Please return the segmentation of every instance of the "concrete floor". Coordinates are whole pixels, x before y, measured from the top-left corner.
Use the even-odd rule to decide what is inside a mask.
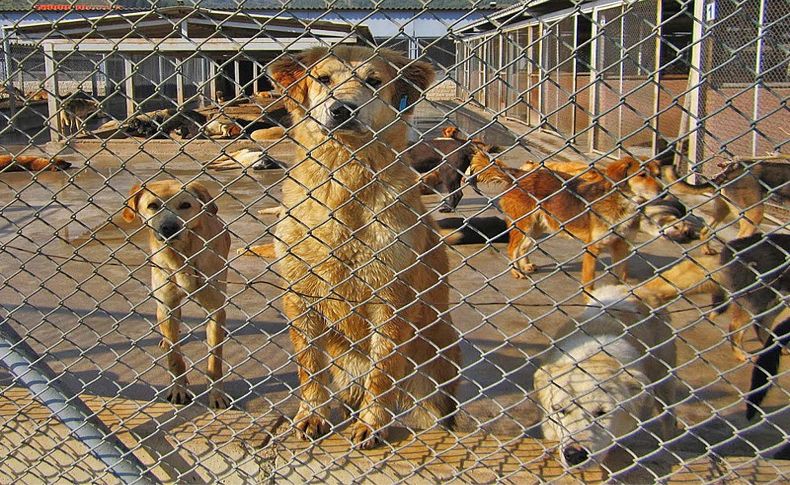
[[[277,205],[283,171],[199,173],[201,166],[222,148],[215,142],[199,142],[179,151],[169,142],[151,142],[141,148],[134,141],[112,142],[106,150],[86,143],[82,152],[67,155],[77,166],[68,173],[0,174],[0,221],[1,265],[0,312],[63,377],[62,382],[72,389],[102,397],[122,397],[136,402],[161,401],[169,381],[161,354],[154,305],[148,294],[149,271],[145,265],[145,241],[139,228],[123,224],[118,215],[130,186],[165,172],[184,181],[199,176],[216,193],[222,192],[219,214],[230,227],[233,249],[268,241],[274,217],[257,215],[257,209]],[[462,431],[483,428],[504,436],[538,436],[539,413],[531,399],[533,359],[549,346],[553,329],[580,309],[552,305],[556,302],[579,303],[580,242],[552,236],[541,243],[532,259],[542,267],[529,281],[510,278],[504,244],[447,247],[451,260],[451,301],[468,300],[453,307],[452,318],[463,335],[463,383],[459,394],[463,411],[459,424]],[[747,389],[751,366],[735,361],[725,339],[726,317],[712,322],[693,306],[709,304],[706,296],[674,305],[672,322],[680,334],[678,374],[688,388],[676,414],[689,432],[676,445],[690,456],[716,445],[723,454],[751,455],[780,443],[790,428],[786,410],[747,430],[741,394]],[[226,389],[238,410],[258,418],[295,413],[297,381],[285,319],[281,313],[281,282],[267,260],[232,255],[229,281],[254,283],[229,285]],[[672,263],[699,243],[681,245],[665,240],[650,242],[642,235],[631,261],[633,283],[647,279],[656,269]],[[195,367],[189,374],[193,393],[205,390],[206,352],[202,310],[191,304],[184,307],[185,355]],[[499,214],[486,196],[468,189],[455,217]],[[782,377],[764,404],[770,412],[786,406],[790,378]],[[503,157],[514,166],[536,154],[520,146]],[[290,150],[284,143],[273,150],[274,155],[287,160]],[[493,143],[507,143],[507,131],[501,128]],[[434,209],[441,197],[425,196],[426,205]],[[757,347],[752,333],[746,334],[749,349]],[[514,307],[505,301],[548,306]],[[202,410],[206,400],[202,395],[192,407]],[[10,383],[8,375],[0,371],[0,385]],[[0,415],[0,427],[14,418]],[[721,235],[732,238],[734,231],[727,228]],[[109,219],[117,226],[100,229]]]

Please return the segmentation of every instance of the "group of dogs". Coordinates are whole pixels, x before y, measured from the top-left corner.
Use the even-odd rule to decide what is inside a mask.
[[[269,67],[268,75],[281,89],[294,124],[290,131],[295,147],[294,163],[282,186],[282,205],[275,231],[276,270],[288,287],[283,301],[300,382],[300,406],[292,422],[299,435],[314,441],[330,431],[330,403],[339,402],[349,421],[353,445],[366,450],[387,439],[391,425],[408,411],[413,427],[453,426],[458,406],[457,391],[462,360],[458,332],[449,313],[448,258],[438,228],[425,209],[416,172],[397,158],[411,149],[414,159],[436,158],[434,146],[441,146],[441,162],[457,155],[458,161],[448,164],[426,162],[423,172],[434,172],[450,193],[442,210],[453,210],[459,201],[462,176],[471,184],[503,184],[499,204],[509,222],[509,252],[515,277],[522,278],[536,269],[527,257],[541,231],[561,231],[585,243],[582,280],[588,299],[587,310],[560,329],[534,377],[536,398],[546,416],[542,424],[545,437],[559,441],[561,461],[569,467],[605,462],[621,439],[643,425],[657,425],[657,436],[668,441],[675,429],[675,342],[665,305],[681,294],[710,293],[723,309],[728,304],[738,314],[736,327],[752,320],[750,314],[768,316],[788,289],[789,236],[749,234],[761,221],[736,195],[721,199],[751,220],[721,254],[684,260],[633,290],[621,284],[594,289],[596,257],[606,248],[612,253],[616,274],[625,282],[629,243],[638,229],[639,207],[663,194],[659,165],[627,157],[591,172],[588,165],[550,165],[515,170],[492,156],[483,142],[460,140],[455,133],[408,148],[408,121],[421,92],[430,86],[435,76],[430,64],[409,59],[391,50],[341,45],[282,56]],[[186,297],[199,303],[208,314],[209,406],[227,408],[229,400],[222,390],[227,261],[230,248],[229,230],[218,216],[215,198],[201,183],[166,180],[133,187],[122,215],[129,221],[139,217],[150,230],[152,285],[172,383],[167,399],[179,405],[190,400],[178,330],[182,303]],[[786,321],[773,332],[761,332],[768,351],[760,355],[778,359],[776,339],[786,344]],[[745,178],[755,177],[764,200],[763,176],[753,167],[737,168]],[[765,385],[750,392],[750,414],[756,409]],[[755,370],[755,382],[765,384],[769,378]]]

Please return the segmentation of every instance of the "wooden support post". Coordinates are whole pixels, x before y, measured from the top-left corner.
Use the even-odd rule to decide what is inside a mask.
[[[176,77],[177,99],[178,106],[181,107],[184,105],[185,96],[184,79],[183,69],[184,67],[184,59],[178,59],[176,66]]]
[[[217,102],[217,65],[214,59],[209,59],[209,88],[211,100],[212,104]]]
[[[235,95],[237,98],[241,96],[242,93],[240,81],[240,61],[236,58],[234,61],[234,81]]]
[[[50,141],[59,141],[63,139],[62,133],[63,133],[58,114],[59,106],[59,99],[58,78],[54,58],[54,48],[53,44],[45,42],[43,45],[44,49],[45,79],[45,88],[48,93],[48,97],[47,101],[48,107],[48,121],[50,129]]]
[[[136,111],[137,107],[134,97],[133,67],[133,63],[131,59],[127,57],[124,57],[124,66],[126,101],[126,119],[131,118]]]

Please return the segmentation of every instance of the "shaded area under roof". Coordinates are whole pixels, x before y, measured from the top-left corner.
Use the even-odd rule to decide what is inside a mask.
[[[18,41],[33,41],[41,39],[47,42],[74,41],[75,47],[81,49],[88,39],[104,40],[122,38],[126,41],[138,39],[164,39],[197,42],[204,38],[213,41],[228,41],[232,39],[284,40],[303,38],[322,38],[328,41],[373,40],[367,27],[327,21],[309,21],[288,17],[272,17],[243,12],[227,11],[188,7],[166,7],[154,10],[127,12],[119,11],[96,17],[31,23],[5,28],[12,34],[11,38]]]

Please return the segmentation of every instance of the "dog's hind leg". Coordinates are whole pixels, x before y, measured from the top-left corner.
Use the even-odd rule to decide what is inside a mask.
[[[700,232],[700,239],[704,241],[701,250],[704,255],[714,255],[718,253],[711,245],[711,241],[715,236],[715,230],[724,220],[731,211],[730,205],[722,200],[720,197],[715,197],[713,201],[712,218],[710,222],[707,222]]]
[[[627,242],[621,238],[617,238],[610,244],[610,249],[612,260],[612,273],[620,279],[619,283],[626,283],[628,274],[627,267],[627,262],[626,260],[629,254],[629,250]]]
[[[593,290],[595,285],[594,278],[595,280],[596,266],[597,260],[600,253],[600,248],[594,244],[587,247],[583,256],[582,267],[582,283],[585,290],[588,291]]]
[[[463,196],[461,185],[462,175],[455,167],[449,166],[443,166],[439,169],[442,176],[442,180],[447,191],[448,195],[443,202],[438,212],[448,213],[446,212],[454,212]]]
[[[533,224],[531,218],[526,218],[514,224],[511,228],[509,235],[508,254],[513,266],[511,273],[514,278],[518,279],[522,279],[526,278],[528,274],[535,272],[536,266],[530,261],[528,256],[529,252],[535,244],[532,234],[531,228]]]
[[[226,334],[225,328],[226,314],[224,308],[225,298],[221,291],[210,286],[196,294],[196,298],[201,305],[209,314],[209,321],[206,328],[207,342],[210,354],[208,358],[207,375],[210,381],[208,396],[210,409],[224,409],[229,407],[230,401],[223,391],[223,344]]]
[[[173,382],[167,395],[167,400],[173,404],[180,405],[188,404],[193,399],[187,388],[186,366],[180,348],[180,323],[181,315],[180,300],[164,302],[164,300],[158,298],[157,309],[157,314],[160,330],[163,336],[162,347],[166,354],[169,372],[173,378]]]
[[[748,355],[743,349],[743,340],[746,329],[744,327],[752,320],[752,316],[740,306],[737,302],[730,303],[730,310],[731,320],[729,326],[729,337],[735,358],[739,361],[744,362],[748,359]]]
[[[764,216],[764,208],[762,203],[747,209],[739,219],[739,231],[736,238],[743,238],[751,236],[759,232],[759,225],[762,221]]]

